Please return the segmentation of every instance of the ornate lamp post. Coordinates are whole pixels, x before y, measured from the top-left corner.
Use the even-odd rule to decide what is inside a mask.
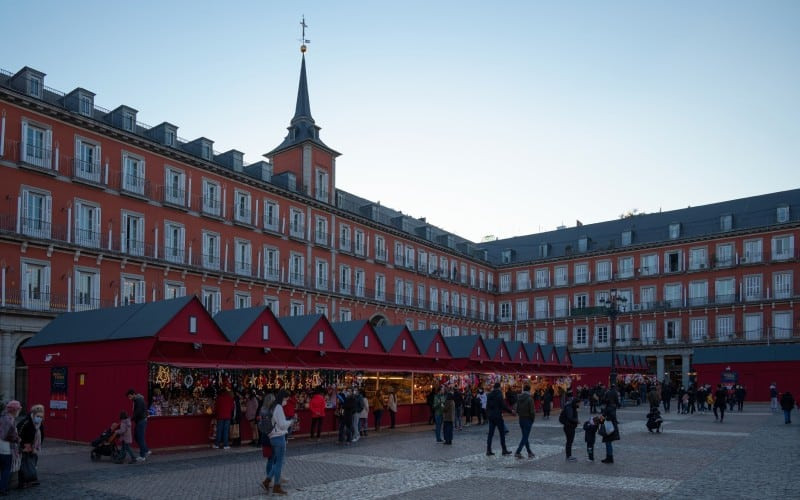
[[[620,312],[620,306],[627,302],[627,298],[617,295],[617,289],[611,289],[609,297],[601,300],[601,304],[606,305],[606,314],[610,320],[611,324],[611,359],[610,368],[609,387],[615,387],[617,379],[616,360],[616,319]]]

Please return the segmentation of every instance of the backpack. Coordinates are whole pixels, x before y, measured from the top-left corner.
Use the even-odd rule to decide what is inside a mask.
[[[272,419],[272,412],[267,408],[262,408],[260,415],[260,419],[257,426],[260,434],[263,436],[268,436],[272,431],[274,427]]]
[[[566,408],[565,408],[561,410],[559,417],[559,422],[563,425],[567,425],[568,421],[566,413]]]
[[[361,413],[364,409],[364,405],[363,396],[359,395],[356,399],[356,413]]]

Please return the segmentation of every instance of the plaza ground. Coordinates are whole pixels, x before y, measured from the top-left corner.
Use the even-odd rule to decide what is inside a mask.
[[[797,498],[797,469],[800,464],[800,418],[795,412],[793,425],[784,425],[782,413],[773,414],[765,404],[746,404],[744,413],[728,412],[722,425],[710,413],[689,415],[666,414],[663,434],[648,434],[644,424],[645,406],[620,409],[622,439],[615,444],[614,465],[601,464],[605,447],[598,442],[595,464],[587,462],[582,430],[577,432],[573,453],[580,461],[566,463],[563,450],[564,436],[556,414],[547,421],[538,414],[532,432],[532,446],[537,458],[521,460],[500,455],[499,435],[494,438],[495,457],[485,457],[486,426],[472,426],[456,432],[452,447],[436,444],[431,425],[373,432],[352,446],[339,446],[332,435],[317,442],[302,436],[290,441],[284,471],[290,498],[338,498],[358,499],[381,498],[457,499],[514,498],[687,498]],[[90,446],[47,440],[40,461],[40,487],[12,492],[9,498],[114,499],[205,498],[211,499],[264,497],[260,484],[266,466],[259,449],[245,447],[229,449],[156,450],[144,464],[114,465],[106,457],[99,463],[89,461]],[[509,415],[508,447],[514,450],[519,439],[519,427]],[[581,420],[588,418],[588,408],[581,408]]]

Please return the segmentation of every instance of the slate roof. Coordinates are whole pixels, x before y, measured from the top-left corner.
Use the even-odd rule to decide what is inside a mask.
[[[554,350],[554,346],[550,344],[542,344],[541,347],[544,362],[548,363],[550,362],[550,358],[551,352],[555,351]],[[556,356],[558,356],[558,354],[556,351]]]
[[[484,344],[490,359],[495,360],[495,355],[496,357],[498,351],[501,347],[504,339],[498,338],[490,338],[488,339],[484,339]]]
[[[456,336],[444,337],[447,348],[453,358],[460,359],[470,358],[476,342],[481,338],[477,335],[468,335],[466,336]]]
[[[694,349],[692,365],[702,364],[748,362],[793,361],[800,361],[800,344],[776,344],[778,345],[744,346],[724,346],[708,348],[698,348]]]
[[[593,367],[611,367],[611,355],[609,351],[603,351],[605,352],[587,353],[571,353],[572,362],[574,368]]]
[[[226,338],[233,343],[237,342],[246,331],[268,307],[266,306],[258,306],[248,308],[236,309],[221,311],[216,314],[213,319],[222,331]]]
[[[365,320],[353,320],[350,321],[331,323],[331,326],[335,334],[344,348],[348,349],[358,334],[368,322]]]
[[[517,353],[519,350],[522,343],[521,341],[506,341],[505,343],[510,355],[513,361],[517,361]]]
[[[537,349],[540,349],[540,344],[536,343],[524,343],[524,347],[526,351],[529,360],[533,361],[535,360],[535,356]]]
[[[56,317],[25,344],[26,347],[33,347],[60,344],[153,337],[181,310],[191,301],[195,300],[194,296],[185,296],[179,298],[119,307],[99,309],[88,311],[64,313]]]
[[[566,346],[556,346],[555,348],[559,361],[563,364],[566,358],[568,351]]]
[[[439,332],[435,329],[430,329],[426,330],[422,330],[412,331],[411,335],[416,345],[418,350],[422,355],[426,354],[432,342],[435,337]]]
[[[403,331],[404,325],[382,325],[380,326],[374,327],[376,333],[385,351],[388,352],[392,349],[398,338]]]
[[[305,338],[312,328],[323,316],[322,314],[312,314],[314,315],[291,316],[286,316],[278,318],[278,322],[287,334],[294,346],[299,345]]]

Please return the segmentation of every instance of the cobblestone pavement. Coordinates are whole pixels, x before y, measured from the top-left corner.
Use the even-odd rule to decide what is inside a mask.
[[[556,416],[547,421],[538,416],[532,431],[532,447],[537,457],[531,460],[500,456],[499,435],[494,440],[495,457],[485,457],[486,426],[472,426],[456,432],[452,447],[436,444],[430,425],[373,433],[351,446],[338,446],[331,437],[318,442],[299,437],[290,441],[284,472],[290,497],[314,499],[338,497],[352,499],[387,498],[451,499],[518,498],[666,498],[798,498],[796,473],[800,464],[800,416],[793,425],[784,425],[782,414],[772,414],[766,405],[750,404],[743,413],[727,413],[723,424],[716,423],[712,414],[679,415],[666,412],[662,434],[649,434],[644,425],[645,407],[620,409],[622,439],[615,443],[615,464],[607,465],[599,462],[605,455],[604,445],[597,443],[595,464],[587,462],[582,430],[577,432],[573,453],[580,461],[566,463],[563,450],[564,436]],[[40,459],[40,487],[13,491],[10,498],[115,499],[202,498],[212,499],[264,497],[260,484],[266,464],[258,449],[247,447],[226,450],[199,449],[175,451],[156,451],[144,464],[114,465],[105,456],[101,462],[90,462],[90,447],[48,440]],[[509,417],[508,447],[514,450],[519,439],[519,426]],[[587,409],[581,408],[582,421],[589,417]]]

